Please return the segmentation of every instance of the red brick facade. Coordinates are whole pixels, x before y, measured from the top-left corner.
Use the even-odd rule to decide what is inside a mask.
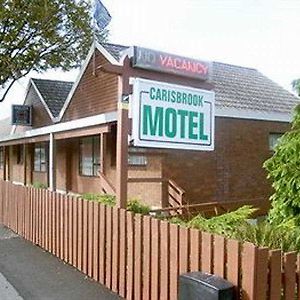
[[[165,176],[174,179],[180,186],[186,190],[188,200],[193,203],[199,202],[222,201],[247,200],[262,198],[266,198],[270,195],[271,189],[270,183],[266,180],[266,173],[262,166],[265,160],[273,154],[269,149],[269,133],[283,133],[289,129],[289,124],[280,122],[260,121],[242,119],[224,118],[217,117],[215,131],[215,151],[211,152],[181,151],[171,151],[165,157],[163,168]]]

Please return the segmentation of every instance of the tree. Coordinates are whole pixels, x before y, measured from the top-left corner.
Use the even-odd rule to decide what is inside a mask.
[[[0,86],[6,89],[4,94],[0,102],[3,101],[8,91],[17,80],[25,76],[31,71],[43,72],[51,68],[59,68],[66,71],[78,66],[86,56],[93,38],[93,30],[91,25],[90,6],[89,1],[79,0],[0,0]],[[107,31],[101,33],[98,29],[96,36],[103,40],[106,38]]]
[[[274,192],[270,199],[271,201],[271,209],[269,213],[269,219],[271,223],[278,224],[289,222],[294,225],[299,226],[300,224],[300,107],[295,108],[295,112],[291,130],[283,135],[275,149],[274,155],[270,159],[265,162],[264,166],[268,172],[268,176],[273,182],[272,186],[274,190]]]
[[[292,84],[292,88],[296,91],[298,96],[300,96],[300,79],[296,79],[294,80],[293,80],[291,84]]]

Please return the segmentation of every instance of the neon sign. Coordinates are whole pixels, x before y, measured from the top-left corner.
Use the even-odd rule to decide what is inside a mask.
[[[133,67],[139,68],[178,75],[188,77],[197,78],[203,80],[208,80],[210,72],[210,63],[189,58],[166,53],[144,48],[138,47],[134,47],[134,52]]]

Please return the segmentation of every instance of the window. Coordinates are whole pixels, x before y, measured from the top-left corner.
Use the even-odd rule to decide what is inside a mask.
[[[270,133],[269,136],[269,150],[272,150],[273,151],[277,144],[278,144],[279,140],[283,135],[282,133]]]
[[[80,142],[80,165],[79,167],[80,171],[80,175],[87,176],[98,176],[98,173],[100,169],[100,137],[98,136],[93,136],[95,137],[90,137],[81,139]]]
[[[47,167],[46,152],[46,143],[36,143],[34,149],[34,171],[39,172],[46,172]]]
[[[129,154],[128,157],[128,163],[129,165],[140,166],[146,166],[147,164],[147,157],[145,155],[139,154]]]
[[[0,147],[0,169],[3,169],[4,167],[4,148],[2,147]]]

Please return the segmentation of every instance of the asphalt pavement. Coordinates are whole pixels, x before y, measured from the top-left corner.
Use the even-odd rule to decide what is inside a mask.
[[[18,236],[6,227],[0,225],[0,300],[97,300],[117,300],[121,298],[113,293],[105,287],[94,281],[88,278],[83,274],[71,266],[64,263],[60,260],[49,253]]]

